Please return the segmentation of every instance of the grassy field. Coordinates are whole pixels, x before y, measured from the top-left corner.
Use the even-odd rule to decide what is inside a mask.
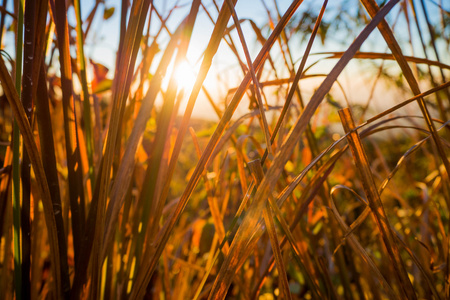
[[[450,6],[442,0],[281,1],[273,0],[252,1],[254,8],[266,13],[254,20],[238,6],[247,0],[162,1],[154,0],[115,1],[3,0],[0,5],[0,85],[0,290],[2,299],[446,299],[450,298],[450,186],[449,182],[450,112]],[[118,41],[109,65],[97,61],[95,39],[102,26],[115,26],[106,34],[115,34]],[[200,47],[194,34],[203,27],[212,30],[204,37],[195,71],[181,72],[192,47]],[[193,118],[194,108],[206,112]]]

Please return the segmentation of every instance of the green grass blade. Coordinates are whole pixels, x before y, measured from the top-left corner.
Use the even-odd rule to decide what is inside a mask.
[[[88,159],[89,167],[88,171],[91,185],[92,187],[95,186],[94,161],[93,158],[94,157],[93,140],[92,128],[91,119],[90,96],[88,88],[87,78],[86,71],[86,61],[84,53],[84,39],[82,27],[81,9],[80,0],[74,0],[74,5],[76,18],[77,46],[77,58],[80,69],[80,79],[82,87],[83,97],[83,114],[85,137],[86,147]]]
[[[20,148],[21,142],[18,123],[17,125],[17,116],[15,116],[13,134],[13,212],[14,234],[14,280],[16,299],[22,299],[22,262],[21,233],[21,207],[20,202],[21,196],[20,165],[19,158],[20,160]],[[15,69],[16,81],[15,88],[20,98],[22,88],[21,87],[22,74],[23,42],[24,0],[18,1],[18,12],[17,27],[16,64]]]

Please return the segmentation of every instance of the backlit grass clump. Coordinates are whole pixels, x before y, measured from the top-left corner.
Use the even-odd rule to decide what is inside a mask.
[[[449,182],[450,110],[450,8],[446,1],[432,0],[291,1],[253,0],[250,7],[267,15],[248,18],[249,0],[160,1],[156,0],[113,1],[3,0],[0,7],[0,80],[2,89],[0,104],[0,299],[351,299],[446,299],[450,297],[450,186]],[[116,35],[115,53],[108,65],[98,62],[96,38],[102,27],[115,27],[106,34]],[[184,71],[193,48],[199,55],[194,70]]]

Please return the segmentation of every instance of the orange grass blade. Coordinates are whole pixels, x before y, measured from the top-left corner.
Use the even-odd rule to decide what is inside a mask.
[[[281,290],[283,299],[292,299],[289,288],[289,285],[286,274],[286,269],[283,260],[280,247],[271,210],[269,203],[267,203],[263,211],[263,215],[264,219],[267,229],[274,254],[279,276],[281,281]],[[261,165],[261,161],[259,160],[250,161],[248,165],[258,186],[260,184],[264,175]],[[268,201],[273,200],[269,194]]]
[[[94,154],[92,128],[92,122],[90,102],[90,94],[88,88],[86,66],[86,61],[84,51],[84,34],[82,29],[82,25],[81,10],[80,0],[74,0],[73,4],[75,12],[76,18],[77,48],[77,60],[79,65],[80,71],[80,79],[82,87],[83,99],[83,113],[84,129],[86,148],[87,155],[89,164],[88,168],[88,172],[90,180],[91,187],[94,187],[95,183],[94,170]]]
[[[207,199],[209,207],[216,231],[219,240],[225,240],[225,230],[223,224],[223,220],[218,206],[216,197],[212,193],[212,188],[207,177],[206,172],[204,172],[203,176],[206,189],[209,195],[208,195]],[[197,154],[198,157],[201,157],[202,152],[199,145],[194,129],[191,126],[190,133],[192,137]],[[223,253],[227,254],[229,249],[229,245],[226,241],[222,249]]]
[[[427,10],[426,6],[423,0],[420,0],[420,2],[422,9],[425,21],[426,21],[427,27],[429,32],[431,48],[432,48],[437,59],[439,61],[441,60],[440,55],[438,49],[436,45],[436,35],[437,35],[433,27],[430,22],[430,16]],[[446,77],[442,68],[441,66],[439,69],[442,81],[444,82],[446,81]],[[450,103],[450,90],[446,89],[445,91],[447,96],[447,102]],[[441,9],[441,13],[443,11],[442,7]],[[416,25],[419,25],[418,21]],[[444,113],[444,118],[445,116],[445,111]]]
[[[200,177],[219,139],[226,127],[250,82],[250,75],[247,74],[242,83],[240,88],[236,93],[220,121],[203,154],[175,210],[166,222],[158,235],[155,248],[144,256],[144,261],[151,259],[148,267],[142,268],[138,278],[144,284],[136,291],[132,291],[132,298],[140,295],[148,282],[153,271],[172,230],[179,218],[186,205],[188,200]],[[186,113],[183,119],[181,127],[174,150],[169,168],[169,179],[171,178],[175,166],[175,162],[181,148],[181,142],[187,129],[187,125],[194,103],[206,74],[201,71],[193,88]],[[298,0],[293,2],[267,41],[254,63],[255,71],[260,68],[268,55],[269,50],[284,27],[302,1]],[[228,19],[230,15],[226,7],[224,12],[218,15],[220,16],[215,29],[220,27],[220,33],[225,30]],[[206,68],[205,73],[211,64],[212,56],[204,59],[208,62],[200,69]],[[163,200],[167,196],[169,185],[167,180],[162,195]],[[218,44],[210,50],[217,49],[219,40],[214,42]],[[212,55],[216,52],[210,53],[207,50],[205,54]],[[217,34],[213,33],[213,37],[217,38]]]
[[[412,72],[403,55],[400,47],[386,21],[384,21],[379,24],[379,30],[389,47],[403,73],[404,76],[414,94],[417,95],[421,93],[419,86]],[[440,157],[443,162],[447,176],[445,176],[445,183],[449,188],[450,163],[444,149],[441,141],[437,133],[425,102],[422,97],[417,100],[417,101],[435,144],[436,144],[437,150]],[[450,297],[450,252],[449,254],[450,247],[448,247],[446,255],[446,278],[445,293],[447,297]],[[365,8],[372,17],[376,14],[379,9],[377,3],[373,0],[361,0]],[[450,200],[447,198],[447,209],[450,209]],[[450,221],[448,225],[450,229]]]
[[[394,55],[389,53],[369,52],[357,52],[354,57],[360,59],[368,59],[372,60],[376,59],[389,60],[394,60],[396,59]],[[423,64],[431,66],[435,66],[439,67],[443,69],[450,69],[450,65],[445,64],[440,61],[436,61],[424,58],[417,57],[411,56],[404,56],[404,59],[409,62],[413,62],[419,64]],[[319,52],[312,55],[331,55],[322,59],[328,59],[341,58],[344,52]]]
[[[421,273],[428,285],[428,286],[432,292],[434,297],[439,300],[441,298],[437,290],[432,277],[432,274],[428,274],[430,273],[430,269],[428,267],[424,267],[423,265],[415,254],[410,250],[402,239],[400,239],[396,234],[395,237],[397,241],[405,250],[409,255],[419,269]]]
[[[338,76],[368,36],[375,28],[377,25],[399,0],[393,0],[386,4],[374,19],[365,28],[349,48],[346,53],[336,65],[313,96],[291,131],[274,160],[256,193],[253,201],[259,205],[256,209],[249,210],[242,223],[231,246],[229,255],[226,258],[217,276],[210,295],[224,296],[229,285],[233,274],[232,270],[237,266],[238,261],[235,256],[239,257],[242,253],[242,244],[246,242],[250,237],[254,227],[260,217],[259,213],[262,209],[261,199],[266,197],[274,187],[279,178],[284,167],[300,137],[305,130],[313,114],[324,97],[328,92]]]
[[[14,291],[8,287],[8,281],[11,277],[11,273],[10,269],[6,268],[1,268],[0,273],[0,290],[5,291],[3,294],[5,298],[12,299],[14,298]],[[10,260],[14,259],[12,251],[13,251],[13,247],[5,247],[4,253],[2,253],[4,261]],[[4,233],[2,237],[7,244],[10,245],[13,243],[13,232],[8,230]],[[4,227],[12,228],[12,214],[6,214],[2,221]],[[5,201],[6,205],[5,209],[12,210],[11,206],[10,201]],[[12,180],[5,180],[9,187]],[[2,198],[2,199],[6,199],[6,192]]]
[[[402,102],[380,113],[373,117],[368,119],[368,120],[362,125],[371,123],[380,118],[390,114],[395,111],[404,106],[419,99],[437,92],[438,91],[448,87],[450,87],[450,81],[449,81],[429,90],[425,92],[421,93]]]
[[[291,89],[290,89],[281,113],[278,119],[271,138],[271,142],[275,142],[274,141],[283,122],[287,113],[295,93],[297,90],[300,79],[305,77],[303,73],[306,62],[309,55],[318,30],[321,23],[324,12],[328,2],[328,0],[325,0],[323,4],[320,12],[318,16],[309,40],[303,56],[299,66],[292,83]],[[266,157],[268,153],[264,153],[262,158],[262,162],[264,162]]]
[[[168,161],[170,152],[167,141],[167,137],[171,127],[171,120],[177,115],[175,101],[177,90],[177,84],[173,75],[169,82],[168,90],[164,96],[164,103],[162,108],[158,115],[157,122],[157,131],[153,145],[153,149],[145,177],[145,182],[148,182],[141,191],[141,198],[143,201],[142,227],[148,229],[138,238],[142,239],[138,243],[143,241],[144,235],[153,240],[159,226],[159,222],[163,209],[165,201],[160,195],[166,178]],[[199,8],[200,0],[194,0],[185,24],[180,25],[179,33],[182,37],[175,60],[175,66],[179,65],[185,58],[190,42],[193,27],[195,23]],[[163,65],[161,69],[164,74],[167,67]]]
[[[255,73],[246,42],[241,28],[239,20],[237,16],[231,0],[226,0],[234,21],[242,46],[246,59],[248,68],[251,75],[252,79],[255,89],[257,102],[258,104],[258,108],[260,112],[260,116],[262,121],[262,125],[268,152],[271,154],[273,154],[272,144],[270,131],[265,114],[261,96],[261,88],[258,80]]]
[[[348,238],[349,244],[354,251],[359,254],[366,263],[372,272],[371,274],[376,276],[379,284],[384,288],[388,295],[390,299],[401,299],[393,290],[392,288],[381,273],[364,248],[357,240],[352,233]],[[336,207],[333,197],[333,193],[331,193],[332,198],[331,205],[331,209],[335,217],[342,229],[346,232],[351,230],[347,225],[341,216]]]
[[[321,157],[330,151],[334,147],[329,147],[316,158],[293,180],[289,184],[279,195],[276,202],[269,198],[269,202],[278,220],[282,230],[285,235],[281,242],[281,248],[288,240],[293,251],[293,255],[301,271],[306,276],[304,277],[315,298],[322,298],[326,296],[321,293],[318,280],[314,279],[317,275],[315,270],[311,267],[311,263],[308,262],[308,254],[298,246],[292,232],[300,221],[310,204],[314,199],[330,173],[333,169],[336,162],[340,157],[343,151],[342,150],[334,154],[326,163],[322,165],[304,189],[298,201],[299,205],[294,212],[294,218],[288,226],[279,207],[283,204],[305,177],[310,170],[317,165]],[[261,287],[269,271],[273,266],[273,257],[268,269],[266,269],[257,287]]]
[[[315,110],[331,87],[331,86],[345,66],[347,64],[370,33],[389,11],[398,1],[394,0],[389,2],[377,16],[362,32],[346,52],[346,53],[333,69],[313,96],[303,112],[292,129],[287,139],[275,159],[273,164],[269,170],[271,174],[266,174],[265,180],[268,182],[272,175],[276,175],[277,180],[279,175],[280,175],[286,160],[289,158],[289,154],[305,129],[309,121]],[[272,178],[269,182],[274,185],[275,180]]]
[[[113,158],[119,137],[120,127],[131,82],[143,29],[151,0],[137,0],[132,3],[127,31],[123,45],[119,50],[120,61],[117,62],[117,71],[112,88],[113,92],[112,108],[104,153],[100,161],[100,166],[97,178],[86,227],[90,229],[85,232],[84,238],[83,253],[79,268],[80,272],[76,273],[74,278],[75,298],[77,298],[86,280],[86,275],[90,259],[92,254],[93,263],[91,285],[94,289],[93,294],[96,299],[97,295],[96,290],[99,284],[99,274],[103,260],[101,250],[103,243],[102,237],[104,224],[106,200],[109,193],[109,187]]]
[[[440,299],[439,293],[437,292],[432,280],[428,274],[429,270],[427,270],[416,256],[407,246],[399,236],[395,235],[397,241],[408,253],[426,280],[429,287],[433,294],[436,299]],[[342,238],[341,244],[338,245],[334,252],[335,254],[346,241],[348,237],[352,237],[353,233],[364,221],[371,211],[368,205],[364,210],[358,217],[350,226],[346,227],[348,229]],[[331,190],[332,195],[339,189],[344,189],[348,190],[353,193],[356,198],[363,202],[367,205],[364,199],[359,196],[355,191],[345,186],[334,186]],[[342,218],[336,215],[338,210],[334,210],[336,217]],[[429,140],[429,137],[425,138]],[[420,141],[424,143],[424,140]]]
[[[150,87],[146,95],[142,100],[141,106],[138,115],[134,121],[134,125],[127,142],[124,154],[119,166],[115,180],[111,189],[110,200],[105,218],[107,222],[104,231],[104,239],[103,252],[102,256],[105,257],[106,250],[111,242],[115,232],[117,218],[123,205],[128,187],[132,179],[132,175],[135,164],[135,154],[145,128],[147,122],[150,117],[150,113],[160,88],[164,74],[175,50],[175,45],[177,44],[181,32],[177,31],[173,36],[167,47],[162,59],[150,83]],[[162,143],[159,147],[164,147],[166,143]],[[160,133],[164,139],[167,135]]]
[[[6,212],[11,211],[12,201],[8,201],[8,195],[11,188],[12,176],[12,160],[13,152],[11,146],[8,146],[5,152],[4,159],[4,166],[0,175],[0,234],[1,238],[5,240],[5,245],[12,245],[12,230],[6,230],[12,227],[12,214]],[[0,291],[8,291],[6,278],[10,278],[12,272],[7,268],[2,267],[0,273]],[[4,262],[11,260],[11,254],[13,247],[5,247],[4,252],[0,255]],[[5,293],[5,298],[8,297],[13,298],[13,296]]]
[[[186,109],[173,151],[169,167],[168,174],[161,196],[157,201],[163,202],[167,196],[169,189],[170,180],[174,171],[177,158],[181,149],[181,144],[187,129],[187,123],[188,123],[197,97],[204,80],[211,65],[212,59],[216,52],[225,29],[230,15],[228,9],[222,9],[219,15],[217,23],[213,30],[212,37],[207,47],[201,67],[189,99]],[[163,236],[165,241],[161,243],[157,247],[157,253],[152,253],[154,249],[149,250],[148,249],[144,255],[144,262],[147,255],[152,255],[153,258],[150,264],[149,268],[141,268],[138,273],[136,283],[133,287],[131,297],[132,299],[143,293],[146,286],[150,280],[150,276],[154,269],[154,267],[162,252],[163,247],[167,240],[169,231],[164,228],[160,231],[165,232]],[[181,200],[176,208],[180,207]],[[171,219],[176,222],[176,217]],[[175,212],[175,216],[179,215]]]
[[[64,1],[57,1],[51,6],[53,18],[56,26],[56,37],[57,35],[61,72],[61,82],[63,107],[65,144],[68,174],[69,195],[72,223],[72,230],[76,265],[80,259],[81,252],[83,231],[85,219],[84,196],[80,155],[78,144],[77,132],[77,123],[73,98],[72,72],[69,40],[68,23],[66,12],[66,6]]]
[[[409,299],[416,299],[416,294],[407,273],[392,231],[374,181],[373,177],[367,157],[358,134],[354,129],[355,127],[353,119],[351,114],[350,109],[346,108],[339,111],[339,113],[345,132],[348,133],[347,137],[349,145],[352,151],[356,166],[360,174],[363,185],[370,208],[374,215],[381,234],[390,259],[393,265],[403,293]]]
[[[411,10],[415,20],[415,23],[420,40],[425,58],[428,58],[428,53],[426,44],[424,40],[423,33],[421,29],[419,21],[416,10],[416,6],[414,2],[412,0],[410,3]],[[442,99],[437,93],[436,98],[441,116],[442,119],[446,119],[446,112],[443,106]],[[431,83],[436,86],[436,82],[430,66],[428,66],[428,70]],[[446,81],[444,76],[442,76],[442,67],[441,70],[441,78],[445,81]],[[447,88],[447,95],[450,100],[450,98],[449,91]],[[425,16],[425,18],[428,18],[425,11],[424,10]],[[442,13],[442,7],[440,7],[441,11]]]

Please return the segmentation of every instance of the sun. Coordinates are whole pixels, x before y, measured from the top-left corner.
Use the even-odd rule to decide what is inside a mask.
[[[187,61],[183,61],[175,67],[174,74],[174,78],[177,84],[179,89],[183,89],[185,92],[189,92],[193,87],[197,76],[197,72],[195,70]]]

